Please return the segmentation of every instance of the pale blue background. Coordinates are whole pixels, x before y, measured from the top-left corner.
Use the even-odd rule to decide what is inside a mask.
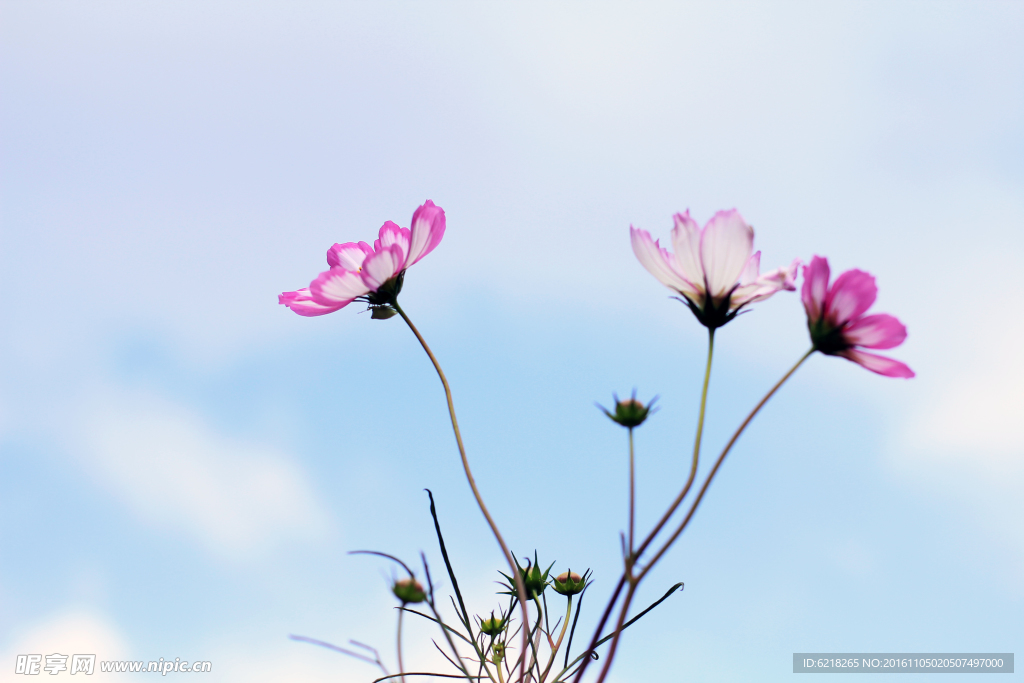
[[[401,320],[373,321],[353,308],[319,319],[302,319],[276,304],[277,293],[309,283],[333,241],[370,240],[388,218],[404,225],[426,197],[446,208],[449,230],[437,250],[409,271],[402,301],[448,370],[478,480],[514,550],[596,573],[581,636],[614,578],[625,511],[626,436],[592,405],[637,386],[641,399],[660,393],[662,408],[638,434],[640,523],[648,526],[685,477],[705,350],[703,328],[633,259],[626,230],[631,223],[666,238],[673,212],[689,207],[702,224],[715,210],[736,206],[755,227],[765,269],[817,254],[878,275],[879,310],[897,314],[911,330],[907,343],[892,352],[920,374],[909,382],[878,377],[842,359],[814,357],[758,418],[729,459],[690,529],[643,589],[645,603],[679,579],[687,589],[627,634],[613,680],[790,681],[793,651],[1024,651],[1024,505],[1024,362],[1020,359],[1024,196],[1024,9],[1016,2],[558,4],[298,3],[22,3],[0,5],[0,211],[0,287],[0,680],[13,680],[14,655],[28,651],[95,651],[100,657],[211,659],[217,681],[369,681],[372,667],[286,638],[289,633],[373,642],[392,660],[393,616],[385,563],[344,553],[369,547],[413,558],[424,548],[441,576],[423,487],[432,487],[472,610],[485,612],[501,560],[463,480],[436,376]],[[761,395],[808,346],[798,296],[784,292],[722,330],[709,403],[709,457]],[[433,631],[412,628],[407,659],[431,666]]]

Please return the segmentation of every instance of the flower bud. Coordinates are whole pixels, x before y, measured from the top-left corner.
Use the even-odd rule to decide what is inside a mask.
[[[531,600],[542,595],[548,585],[548,575],[552,565],[549,565],[548,569],[542,572],[536,562],[536,552],[533,564],[528,560],[525,568],[519,567],[519,572],[523,582],[527,599]],[[515,587],[515,583],[512,577],[500,572],[508,582],[506,587],[510,590],[501,593],[516,596],[517,592]]]
[[[489,636],[496,636],[504,630],[507,620],[503,616],[495,617],[493,610],[489,619],[480,619],[480,631]]]
[[[570,571],[564,572],[554,578],[553,585],[553,589],[560,594],[567,596],[575,595],[581,593],[588,586],[589,569],[582,577],[577,573]]]
[[[636,399],[635,389],[631,397],[620,401],[617,396],[613,394],[615,402],[614,414],[598,404],[601,409],[610,419],[624,427],[631,429],[642,424],[653,411],[653,406],[658,397],[653,398],[646,406]]]
[[[522,574],[527,596],[531,599],[542,594],[548,585],[547,577],[548,571],[541,572],[538,566],[534,565],[532,567],[528,566]]]
[[[392,587],[392,592],[403,604],[418,603],[425,601],[427,597],[421,584],[411,577],[409,578],[397,580]]]

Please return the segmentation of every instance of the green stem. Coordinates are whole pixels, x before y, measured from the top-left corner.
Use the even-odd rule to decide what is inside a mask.
[[[541,625],[545,614],[542,608],[539,597],[535,597],[534,602],[538,612],[536,625],[534,629],[534,636],[529,640],[532,648],[532,655],[531,662],[527,669],[532,674],[532,670],[535,666],[539,675],[540,671],[539,657],[540,643],[540,637],[543,632]],[[540,679],[538,675],[538,683]]]
[[[634,581],[630,583],[630,589],[635,588],[674,543],[678,537],[688,525],[722,463],[739,437],[759,411],[815,350],[812,346],[769,391],[752,410],[734,433],[716,461],[685,517],[672,535],[647,564]],[[603,683],[611,664],[614,653],[614,642],[596,683]],[[618,622],[621,624],[629,608],[633,594],[631,590],[625,597]]]
[[[697,471],[705,418],[707,397],[714,351],[714,328],[709,328],[708,352],[702,390],[699,415],[690,472],[682,489],[658,522],[633,554],[634,563],[649,546],[667,523],[683,501],[694,483]],[[594,636],[595,641],[598,637],[612,608],[612,603],[617,597],[618,590],[606,608],[605,615],[600,622]],[[627,567],[620,583],[628,582],[631,586],[639,582],[639,578],[633,577],[631,567]],[[632,597],[632,591],[627,591],[627,596],[624,600],[620,617],[628,612]],[[590,662],[589,658],[582,665],[576,675],[576,680],[580,681]]]
[[[642,579],[672,545],[689,523],[712,481],[724,460],[737,440],[759,411],[806,360],[816,350],[812,346],[771,389],[752,410],[734,433],[720,455],[705,481],[686,516],[673,534],[644,569],[638,578]]]
[[[636,551],[637,558],[643,553],[672,516],[691,489],[697,473],[705,419],[706,406],[714,349],[714,328],[709,328],[708,350],[705,374],[703,382],[698,423],[695,439],[690,472],[683,488],[655,526]]]
[[[391,303],[406,323],[423,348],[433,365],[442,383],[446,398],[452,426],[466,477],[478,505],[499,545],[511,570],[523,613],[524,623],[528,623],[528,609],[526,605],[526,593],[524,584],[518,568],[496,524],[484,502],[471,471],[458,424],[450,387],[442,368],[423,337],[396,300]],[[525,652],[528,642],[527,629],[524,629],[523,647]],[[525,667],[521,664],[520,678],[525,678]]]
[[[399,673],[401,676],[400,680],[405,683],[404,675],[405,669],[403,662],[402,651],[402,629],[404,610],[400,609],[398,614],[397,635],[397,654]]]
[[[634,547],[635,515],[635,466],[633,429],[631,426],[628,431],[629,433],[629,526],[628,555],[627,566],[630,567],[632,562]]]
[[[550,671],[562,641],[565,635],[572,612],[572,595],[568,595],[568,599],[567,610],[562,629],[556,642],[551,651],[550,658],[539,680],[543,682]]]

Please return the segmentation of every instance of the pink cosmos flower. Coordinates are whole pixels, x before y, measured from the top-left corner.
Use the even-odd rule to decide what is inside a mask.
[[[791,265],[759,275],[760,251],[752,253],[754,232],[737,211],[733,209],[716,213],[701,230],[688,211],[674,216],[675,225],[671,233],[675,254],[660,246],[646,230],[630,227],[631,242],[635,254],[642,265],[663,284],[679,293],[700,322],[712,330],[731,321],[746,305],[766,299],[779,290],[795,290],[795,279],[800,261],[796,258]]]
[[[335,244],[328,250],[327,259],[330,269],[322,273],[306,288],[280,294],[279,303],[304,316],[318,316],[336,311],[355,301],[368,302],[373,318],[387,318],[396,314],[393,306],[402,287],[406,270],[433,250],[442,239],[446,225],[445,215],[442,208],[428,200],[414,212],[410,228],[402,228],[389,220],[380,228],[378,238],[372,247],[366,242]]]
[[[809,265],[803,268],[804,279],[801,295],[808,318],[808,325],[814,348],[828,355],[842,356],[876,373],[889,377],[912,378],[916,375],[906,364],[887,357],[861,351],[858,347],[884,349],[894,348],[902,343],[907,335],[905,326],[895,317],[887,314],[863,315],[876,299],[877,287],[873,276],[861,270],[854,269],[843,272],[829,287],[830,269],[827,259],[815,255]]]

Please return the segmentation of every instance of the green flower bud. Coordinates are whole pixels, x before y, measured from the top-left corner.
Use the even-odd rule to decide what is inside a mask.
[[[582,577],[575,572],[569,571],[563,573],[554,578],[553,585],[553,589],[561,595],[569,596],[579,594],[588,586],[589,569]]]
[[[636,399],[636,393],[634,389],[632,397],[621,401],[613,394],[615,402],[614,414],[598,404],[599,408],[612,420],[620,425],[631,429],[638,426],[644,422],[650,414],[656,410],[653,406],[658,397],[654,397],[646,406]]]
[[[409,578],[397,580],[392,587],[392,592],[403,604],[418,603],[425,601],[427,597],[421,584],[411,577]]]
[[[542,594],[548,585],[548,571],[541,572],[538,566],[535,565],[526,569],[523,573],[523,579],[528,597],[532,599]]]
[[[507,620],[504,616],[495,617],[493,610],[489,619],[479,619],[480,623],[480,631],[489,636],[496,636],[502,632],[506,626]]]
[[[519,571],[523,581],[527,599],[531,600],[542,595],[548,584],[548,575],[553,563],[542,573],[538,566],[535,552],[534,562],[532,564],[527,559],[527,564],[525,568],[519,566]],[[516,596],[517,594],[514,580],[509,575],[499,572],[504,576],[508,583],[504,585],[509,589],[500,593]]]

